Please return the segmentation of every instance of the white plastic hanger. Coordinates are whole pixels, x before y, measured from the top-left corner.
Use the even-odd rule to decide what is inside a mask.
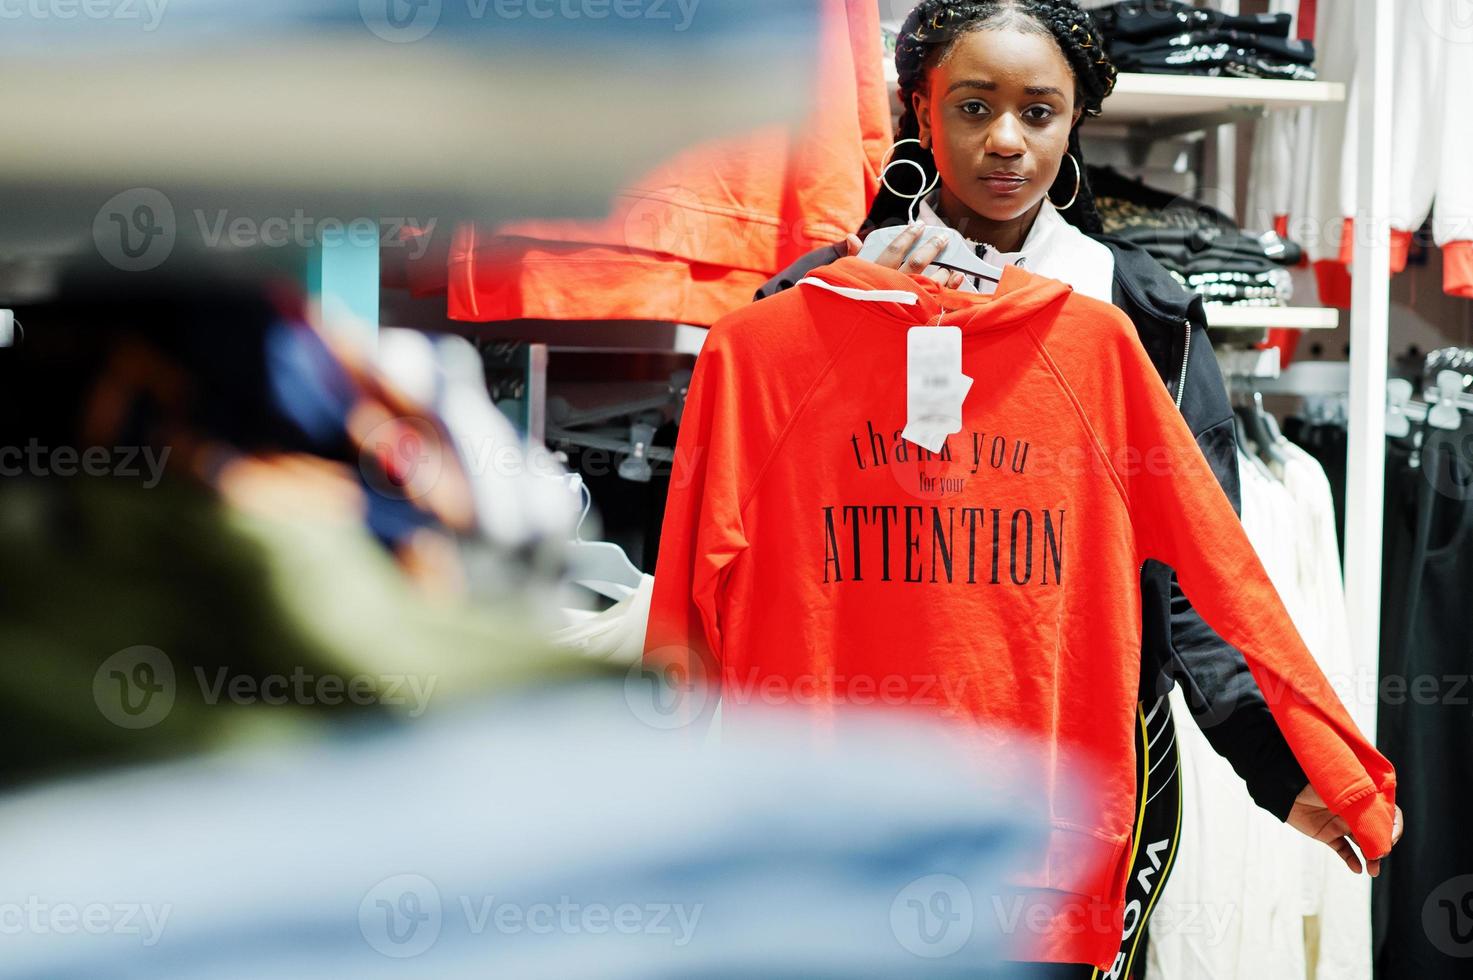
[[[1000,283],[1004,270],[985,261],[976,254],[964,238],[947,228],[934,225],[926,225],[907,257],[926,242],[940,235],[948,235],[947,244],[940,253],[932,260],[931,264],[970,275],[994,284]],[[907,226],[890,226],[877,229],[868,234],[857,257],[873,261],[905,230]]]
[[[591,509],[591,493],[578,474],[570,476],[585,500],[575,533],[575,538],[567,547],[568,564],[575,583],[617,602],[625,601],[635,595],[645,574],[633,564],[619,545],[609,542],[586,542],[581,537],[581,529]]]

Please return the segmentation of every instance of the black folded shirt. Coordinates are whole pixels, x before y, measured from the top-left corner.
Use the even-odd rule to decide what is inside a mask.
[[[1180,48],[1149,49],[1112,55],[1111,59],[1119,70],[1129,72],[1207,76],[1221,76],[1310,81],[1318,77],[1314,69],[1307,64],[1285,60],[1266,55],[1253,48],[1234,47],[1228,44],[1211,44]]]
[[[1288,38],[1292,18],[1288,14],[1228,15],[1216,10],[1197,8],[1175,0],[1126,0],[1089,12],[1103,34],[1109,38],[1137,40],[1201,30],[1227,29],[1269,37]]]
[[[1108,42],[1108,52],[1117,65],[1123,58],[1162,55],[1168,55],[1175,51],[1206,46],[1226,45],[1237,48],[1254,50],[1262,57],[1273,61],[1309,65],[1313,63],[1315,54],[1312,42],[1302,40],[1260,36],[1244,32],[1225,29],[1212,29],[1175,34],[1145,39],[1119,39]]]

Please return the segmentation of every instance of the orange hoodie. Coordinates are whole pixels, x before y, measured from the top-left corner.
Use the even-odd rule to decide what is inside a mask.
[[[1120,945],[1136,795],[1133,735],[1140,666],[1139,567],[1149,557],[1171,564],[1193,606],[1245,659],[1311,783],[1372,857],[1390,850],[1395,778],[1393,768],[1355,726],[1293,626],[1227,499],[1121,311],[1010,266],[994,296],[960,292],[847,257],[815,271],[797,287],[728,315],[713,327],[696,365],[677,445],[645,648],[651,664],[715,665],[726,724],[741,723],[751,702],[803,705],[824,721],[844,703],[885,703],[939,712],[979,731],[1001,726],[1047,746],[1047,764],[1030,775],[1053,816],[1044,861],[1014,880],[1049,916],[1018,945],[1017,959],[1109,965]],[[935,455],[905,441],[907,329],[938,322],[963,329],[963,374],[973,378],[958,432]]]

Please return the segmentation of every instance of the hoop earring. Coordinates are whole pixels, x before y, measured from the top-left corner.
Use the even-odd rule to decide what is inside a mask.
[[[883,187],[897,197],[912,201],[907,212],[908,220],[912,222],[916,220],[916,215],[920,201],[934,190],[939,183],[939,169],[929,186],[926,185],[926,174],[923,166],[916,161],[907,159],[897,160],[892,159],[896,149],[903,144],[912,142],[925,148],[918,138],[906,138],[893,143],[882,159],[880,181]],[[894,189],[888,182],[888,170],[897,163],[916,167],[920,175],[921,190],[913,194],[904,194]]]
[[[1062,211],[1072,207],[1077,200],[1082,184],[1082,173],[1077,159],[1073,157],[1072,153],[1066,151],[1066,155],[1073,164],[1076,172],[1076,185],[1073,194],[1067,203],[1063,205],[1058,205],[1054,204],[1056,210]],[[1053,204],[1051,197],[1049,202]]]

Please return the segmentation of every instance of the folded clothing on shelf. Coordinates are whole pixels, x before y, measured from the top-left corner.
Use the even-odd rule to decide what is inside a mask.
[[[1131,72],[1315,80],[1313,43],[1288,38],[1290,19],[1287,15],[1234,16],[1172,2],[1128,0],[1091,12],[1106,42],[1109,55],[1120,70]]]
[[[1170,195],[1107,168],[1090,167],[1089,176],[1105,233],[1141,246],[1187,288],[1214,303],[1282,306],[1292,298],[1291,280],[1285,267],[1296,262],[1303,251],[1294,243],[1272,234],[1259,239],[1244,233],[1229,216],[1207,204],[1184,197]]]
[[[1088,12],[1099,28],[1109,37],[1136,41],[1193,31],[1226,29],[1268,37],[1288,38],[1291,26],[1290,14],[1231,15],[1215,9],[1198,8],[1176,0],[1124,0]]]

